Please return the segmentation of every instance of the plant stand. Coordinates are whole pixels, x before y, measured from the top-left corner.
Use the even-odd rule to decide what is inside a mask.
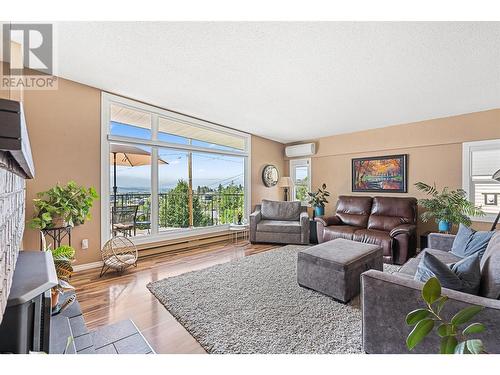
[[[68,238],[68,245],[71,246],[71,234],[72,226],[68,226],[64,227],[48,228],[40,230],[43,236],[51,238],[52,245],[54,249],[60,246],[64,238]],[[40,250],[43,250],[43,242],[41,238],[40,243]]]

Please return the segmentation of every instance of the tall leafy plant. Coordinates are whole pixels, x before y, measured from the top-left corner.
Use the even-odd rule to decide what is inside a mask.
[[[406,342],[408,349],[412,350],[437,327],[436,332],[440,338],[439,354],[480,354],[485,353],[485,348],[481,340],[476,338],[471,338],[470,335],[477,334],[484,332],[486,328],[482,323],[473,323],[467,324],[484,308],[480,306],[470,306],[459,311],[450,320],[446,320],[441,313],[449,297],[441,295],[441,286],[439,280],[433,277],[426,282],[422,290],[422,297],[425,303],[425,307],[410,312],[406,317],[406,323],[410,326],[414,327],[408,336]]]
[[[327,186],[324,182],[321,187],[315,192],[309,192],[307,193],[310,198],[309,199],[308,203],[314,207],[324,207],[326,203],[328,203],[327,197],[329,197],[330,193],[326,190]]]
[[[99,198],[96,191],[92,186],[88,188],[77,185],[74,181],[70,181],[67,185],[57,185],[44,192],[39,192],[36,199],[33,199],[35,210],[35,215],[29,224],[32,229],[41,229],[50,228],[55,220],[60,218],[71,225],[78,225],[91,218],[90,211],[94,201]]]
[[[416,188],[430,196],[430,198],[423,199],[419,199],[418,202],[425,210],[420,216],[423,222],[433,219],[437,222],[444,221],[454,224],[463,224],[469,226],[471,225],[471,216],[484,216],[485,214],[481,207],[477,207],[467,199],[467,194],[463,189],[451,190],[447,187],[443,187],[442,191],[438,191],[435,185],[432,186],[422,182],[415,183]]]
[[[99,197],[94,187],[86,187],[77,185],[74,181],[70,181],[66,186],[66,194],[70,197],[70,201],[72,208],[72,216],[71,221],[76,225],[83,224],[86,220],[90,220],[91,218],[90,210],[93,206],[94,200],[98,199]]]

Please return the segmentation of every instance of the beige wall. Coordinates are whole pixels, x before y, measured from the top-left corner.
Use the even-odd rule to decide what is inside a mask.
[[[26,218],[31,218],[33,214],[33,207],[31,203],[37,192],[46,190],[57,183],[64,184],[71,180],[86,186],[93,186],[100,191],[100,90],[59,78],[58,89],[45,91],[24,90],[24,108],[35,166],[36,178],[27,182],[27,201]],[[99,202],[92,208],[92,220],[73,229],[72,244],[77,250],[77,264],[93,262],[100,260],[100,215]],[[24,249],[39,249],[39,237],[37,231],[27,228],[24,237]],[[84,237],[89,240],[89,249],[81,250],[81,241]]]
[[[333,197],[325,212],[330,215],[334,209],[337,196],[341,194],[371,195],[351,192],[351,158],[397,154],[408,154],[408,194],[391,194],[395,196],[414,196],[419,198],[424,196],[414,188],[413,184],[418,181],[436,183],[438,187],[448,186],[452,188],[460,188],[462,184],[462,142],[500,138],[500,109],[487,111],[420,122],[322,138],[317,140],[318,152],[312,159],[312,185],[314,190],[325,181]],[[419,232],[436,228],[435,223],[419,224]],[[490,228],[490,223],[474,223],[474,227],[482,229]]]
[[[263,199],[279,200],[283,200],[283,190],[276,186],[268,188],[263,184],[262,177],[262,173],[263,169],[268,163],[276,166],[281,177],[285,174],[284,149],[284,145],[280,143],[256,136],[252,136],[252,149],[251,172],[252,187],[251,188],[251,204],[252,208]]]

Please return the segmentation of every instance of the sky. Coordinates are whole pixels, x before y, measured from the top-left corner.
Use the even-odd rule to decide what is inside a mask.
[[[195,190],[199,186],[206,186],[217,188],[219,184],[226,185],[231,183],[244,185],[244,159],[240,157],[194,152],[192,157],[193,169],[193,186]],[[188,180],[188,153],[180,150],[159,148],[159,158],[169,163],[159,165],[159,191],[167,191],[175,186],[179,179]],[[118,191],[150,191],[150,166],[139,166],[133,167],[117,166],[117,181]],[[111,127],[111,134],[116,135],[146,139],[150,138],[150,130],[112,122]],[[163,133],[158,136],[163,141],[175,143],[187,144],[187,139]],[[227,147],[205,143],[200,141],[192,142],[196,145],[218,149],[228,149]],[[151,152],[151,147],[138,146],[146,151]],[[111,165],[111,188],[113,179],[113,165]]]

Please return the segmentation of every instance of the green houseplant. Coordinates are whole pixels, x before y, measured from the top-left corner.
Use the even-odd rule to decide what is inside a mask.
[[[426,222],[433,218],[438,223],[440,232],[450,232],[452,224],[462,224],[470,226],[471,222],[470,216],[484,216],[485,214],[480,207],[477,207],[467,199],[467,194],[463,189],[451,190],[447,187],[443,187],[442,191],[438,191],[435,185],[431,186],[422,182],[417,182],[415,185],[417,189],[427,194],[431,198],[421,199],[418,200],[419,205],[423,207],[426,211],[421,214],[422,221]]]
[[[67,185],[57,185],[46,191],[37,193],[37,198],[33,200],[35,208],[35,212],[34,216],[30,222],[30,227],[34,229],[42,229],[54,227],[60,227],[68,225],[78,225],[91,218],[90,211],[95,199],[98,199],[98,195],[93,187],[86,188],[82,186],[78,186],[74,181],[70,181]]]
[[[324,214],[324,210],[325,204],[329,202],[326,198],[330,196],[330,193],[326,190],[327,186],[324,182],[321,187],[315,192],[309,192],[307,193],[310,198],[308,202],[308,203],[314,207],[316,217],[317,216],[323,216]]]
[[[58,285],[52,289],[52,308],[58,304],[59,297],[63,292],[76,289],[69,283],[69,281],[73,273],[73,268],[72,264],[75,258],[75,249],[72,247],[67,245],[63,245],[51,250],[50,246],[46,247],[43,251],[51,251],[58,280]]]
[[[484,332],[486,328],[482,323],[472,323],[463,328],[463,326],[471,321],[484,308],[480,306],[470,306],[463,309],[458,312],[448,321],[442,317],[441,312],[449,297],[441,295],[441,286],[439,280],[434,277],[428,280],[424,285],[422,291],[422,297],[425,303],[425,308],[416,309],[407,314],[406,319],[407,324],[414,327],[408,336],[406,342],[408,349],[412,350],[414,348],[437,327],[436,333],[439,335],[441,342],[439,352],[441,354],[479,354],[486,353],[484,346],[481,340],[476,338],[471,338],[470,335],[477,334]]]

